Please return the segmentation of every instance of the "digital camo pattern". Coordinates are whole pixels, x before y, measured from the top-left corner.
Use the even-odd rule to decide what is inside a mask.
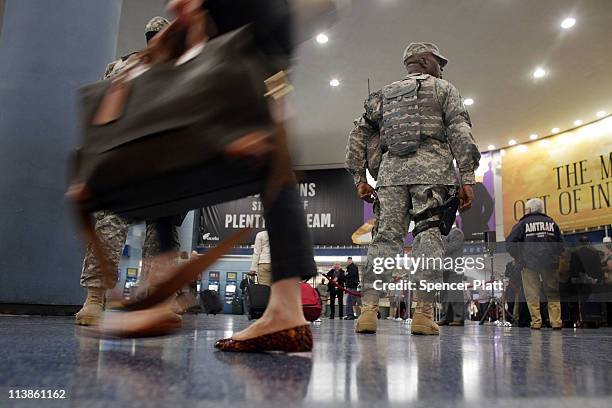
[[[167,266],[172,266],[178,259],[170,259],[168,264],[162,266],[158,261],[153,258],[162,253],[160,243],[159,233],[155,221],[146,221],[145,238],[143,245],[143,251],[142,255],[143,261],[140,279],[148,279],[152,271],[167,270]],[[173,226],[172,229],[172,250],[178,251],[180,245],[178,233],[178,229]]]
[[[124,246],[128,231],[129,225],[120,217],[109,212],[99,212],[95,214],[96,220],[95,227],[95,231],[100,240],[103,247],[106,250],[111,262],[111,270],[116,273],[107,276],[100,269],[92,248],[91,244],[87,245],[86,254],[83,263],[82,271],[80,281],[81,286],[88,288],[95,288],[110,289],[114,287],[117,281],[117,275],[118,265]]]
[[[393,276],[406,276],[407,270],[387,269],[381,274],[374,273],[374,258],[381,258],[394,257],[404,254],[404,240],[407,233],[411,218],[420,214],[424,211],[441,205],[447,198],[448,190],[445,186],[435,185],[407,185],[403,186],[389,186],[377,188],[380,205],[380,213],[377,230],[369,247],[363,281],[363,288],[372,288],[375,280],[380,279],[384,282],[391,282]],[[419,234],[413,242],[412,257],[444,258],[445,250],[445,244],[439,228],[430,228]],[[420,268],[410,278],[413,282],[423,279],[433,282],[441,281],[442,275],[442,270],[437,268],[431,263],[428,267]],[[438,220],[440,216],[433,217],[421,220],[415,227],[425,222]]]
[[[384,87],[382,91],[383,111],[382,127],[380,131],[382,147],[393,154],[404,156],[415,153],[419,149],[421,138],[421,115],[419,103],[423,101],[423,91],[418,96],[419,80],[412,76],[401,81],[397,81]]]
[[[169,21],[163,17],[157,16],[155,17],[154,17],[146,24],[145,29],[145,33],[154,32],[158,32],[162,30],[167,26],[169,25]]]
[[[160,242],[158,231],[156,227],[156,222],[152,221],[147,221],[146,226],[145,237],[145,241],[143,245],[143,258],[149,258],[157,255],[161,253]],[[174,227],[172,229],[172,244],[173,250],[178,250],[180,247],[178,232],[178,228]]]
[[[377,186],[424,185],[458,185],[453,159],[457,162],[462,184],[475,184],[474,172],[480,160],[480,154],[471,133],[471,124],[469,116],[459,92],[450,82],[427,75],[417,74],[415,76],[424,77],[418,95],[419,104],[423,106],[419,113],[422,124],[421,131],[425,136],[445,135],[446,142],[433,137],[425,137],[415,154],[400,156],[387,152],[382,155],[382,160],[378,175]],[[365,102],[365,115],[357,120],[349,138],[345,166],[356,182],[366,180],[366,155],[367,143],[382,127],[383,94],[379,91],[371,94]],[[433,113],[439,108],[437,118]]]
[[[431,53],[441,59],[444,62],[440,65],[444,66],[448,63],[448,59],[441,55],[438,47],[436,44],[423,42],[416,43],[412,43],[407,46],[404,52],[403,57],[404,62],[408,59],[416,55],[427,53]]]
[[[115,61],[114,61],[107,65],[103,78],[104,79],[111,79],[115,77],[121,73],[132,61],[137,55],[137,53],[132,53]]]
[[[97,212],[96,218],[95,230],[103,246],[109,255],[112,264],[111,271],[117,271],[120,259],[126,240],[129,226],[124,219],[109,212]],[[111,289],[115,286],[117,279],[116,273],[107,277],[99,267],[90,244],[88,245],[84,259],[80,282],[83,287]],[[151,259],[161,253],[160,248],[160,242],[155,222],[147,222],[143,247],[143,258],[142,277],[147,276],[152,267]],[[180,246],[177,228],[173,228],[173,249],[178,250]]]
[[[354,121],[354,128],[350,133],[346,148],[345,167],[353,177],[355,185],[367,182],[366,173],[366,168],[375,179],[377,179],[381,161],[382,161],[382,152],[380,148],[380,135],[378,123],[382,120],[382,103],[381,90],[370,95],[364,104],[365,114]],[[377,101],[379,106],[374,106]],[[367,103],[370,101],[374,103]]]

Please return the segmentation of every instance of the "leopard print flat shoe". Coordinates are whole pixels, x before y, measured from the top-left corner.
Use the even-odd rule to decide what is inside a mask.
[[[309,325],[305,325],[283,330],[246,340],[235,340],[230,338],[218,340],[214,347],[222,351],[245,352],[264,352],[271,351],[294,352],[308,352],[312,350],[313,344],[312,333]]]

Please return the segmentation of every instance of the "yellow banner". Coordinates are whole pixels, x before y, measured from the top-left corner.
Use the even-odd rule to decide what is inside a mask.
[[[502,154],[502,187],[504,214],[504,234],[508,235],[512,227],[524,214],[525,203],[531,198],[540,198],[545,202],[546,213],[556,221],[564,232],[600,226],[612,223],[612,210],[610,205],[612,201],[612,115],[604,119],[564,133],[533,142],[508,148]]]

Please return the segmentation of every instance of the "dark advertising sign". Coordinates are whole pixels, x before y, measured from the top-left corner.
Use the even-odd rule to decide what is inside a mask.
[[[335,169],[331,170],[316,170],[303,172],[298,185],[299,193],[304,206],[307,223],[315,245],[352,245],[351,235],[363,222],[363,208],[361,200],[357,198],[352,178],[344,169]],[[204,244],[214,244],[243,228],[252,227],[254,231],[242,244],[252,244],[256,233],[265,228],[265,220],[263,216],[263,205],[259,196],[251,196],[246,198],[205,208],[202,212],[200,241]]]

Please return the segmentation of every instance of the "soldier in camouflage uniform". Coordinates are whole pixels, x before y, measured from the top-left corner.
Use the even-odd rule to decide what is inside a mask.
[[[471,133],[471,122],[458,90],[450,83],[442,79],[442,71],[447,62],[436,45],[429,43],[411,43],[404,52],[404,64],[410,74],[403,79],[388,85],[370,95],[365,102],[365,112],[349,135],[345,167],[353,175],[359,197],[370,200],[377,196],[380,205],[378,229],[369,248],[363,283],[362,313],[356,323],[356,332],[376,332],[378,304],[381,293],[373,288],[375,279],[390,282],[393,275],[402,275],[404,271],[386,270],[381,276],[373,273],[374,259],[403,255],[404,240],[410,220],[414,218],[416,235],[413,244],[413,257],[443,258],[445,253],[442,235],[437,225],[442,214],[429,211],[443,204],[454,190],[459,188],[460,210],[470,208],[473,195],[472,186],[475,182],[474,170],[478,167],[480,154]],[[412,334],[438,334],[439,330],[433,319],[433,293],[416,291],[417,306],[411,328]],[[379,137],[382,157],[378,174],[376,191],[367,184],[365,170],[370,167],[368,147],[376,143]],[[442,272],[435,269],[420,267],[411,281],[426,280],[432,282],[441,280]],[[456,160],[460,176],[458,181],[452,159]]]
[[[117,274],[105,276],[99,268],[91,247],[88,245],[84,259],[80,283],[88,291],[86,300],[82,308],[76,315],[76,324],[83,325],[91,325],[96,324],[104,309],[105,295],[106,290],[113,288],[117,281]],[[100,212],[95,215],[96,220],[95,229],[110,259],[116,271],[126,239],[129,226],[121,217],[108,212]],[[143,248],[143,258],[149,258],[160,253],[158,234],[155,222],[147,222],[145,240]],[[109,64],[105,70],[104,79],[109,79],[119,75],[137,53],[132,53]],[[145,36],[148,42],[169,23],[165,18],[155,17],[148,22],[145,29]],[[175,227],[173,231],[174,246],[177,250],[179,246],[177,231]],[[143,271],[148,270],[146,259],[143,266]]]

